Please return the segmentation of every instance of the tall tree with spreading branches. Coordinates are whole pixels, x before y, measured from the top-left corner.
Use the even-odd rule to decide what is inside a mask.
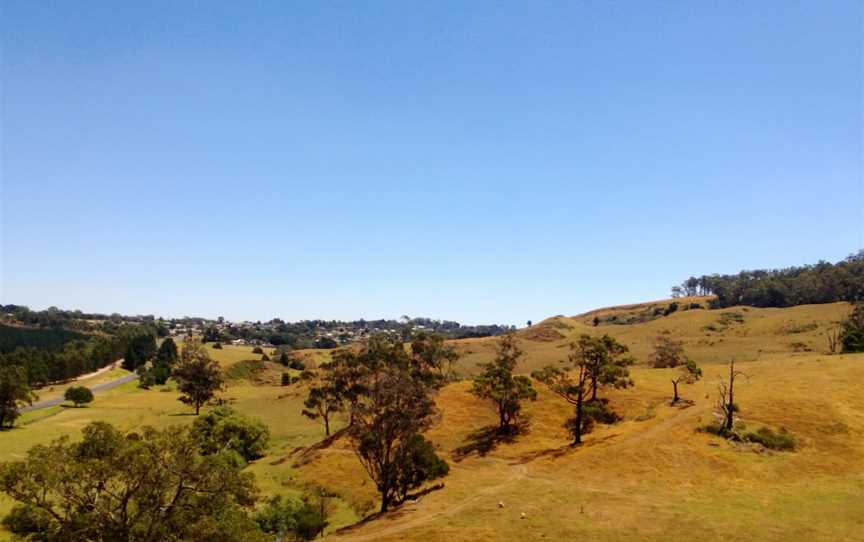
[[[222,389],[223,381],[218,363],[210,358],[206,348],[197,338],[187,337],[184,342],[180,358],[173,371],[173,376],[177,381],[181,396],[179,400],[194,407],[196,416],[200,411],[200,407],[212,398],[216,392]]]
[[[495,410],[499,419],[498,432],[503,433],[512,432],[518,419],[523,400],[536,400],[537,395],[528,376],[514,375],[514,371],[523,353],[512,334],[508,334],[499,339],[497,346],[497,354],[493,361],[480,365],[482,372],[474,378],[471,392],[476,396],[489,402]]]

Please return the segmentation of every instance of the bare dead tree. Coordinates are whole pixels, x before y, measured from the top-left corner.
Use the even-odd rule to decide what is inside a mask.
[[[826,331],[826,336],[829,350],[829,354],[837,354],[838,348],[842,341],[842,332],[841,328],[837,327],[833,327]]]
[[[719,391],[717,406],[719,411],[723,417],[723,428],[727,431],[731,431],[734,423],[734,413],[737,409],[734,400],[734,385],[737,377],[742,376],[749,379],[748,375],[740,371],[735,371],[735,361],[732,357],[729,367],[729,375],[728,380],[721,379],[718,385],[718,393]]]

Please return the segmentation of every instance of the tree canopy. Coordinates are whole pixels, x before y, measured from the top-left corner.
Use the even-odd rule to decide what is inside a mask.
[[[172,427],[162,431],[146,427],[135,433],[124,434],[105,422],[94,422],[83,428],[83,441],[73,443],[66,437],[32,448],[24,460],[3,463],[0,467],[0,488],[19,503],[3,523],[18,536],[49,542],[97,541],[102,542],[215,541],[220,542],[267,541],[249,514],[258,494],[252,477],[223,454],[201,455],[188,427]]]

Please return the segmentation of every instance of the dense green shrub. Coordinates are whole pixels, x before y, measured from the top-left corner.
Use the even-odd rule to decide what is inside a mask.
[[[80,386],[78,387],[71,387],[66,390],[64,396],[65,399],[73,402],[76,407],[78,407],[84,404],[92,402],[94,398],[92,391],[86,387]]]

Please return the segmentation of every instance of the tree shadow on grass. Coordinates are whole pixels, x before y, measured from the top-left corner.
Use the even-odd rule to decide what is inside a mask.
[[[338,440],[348,433],[348,426],[333,433],[329,436],[320,441],[309,446],[302,446],[295,448],[286,455],[272,462],[271,465],[278,465],[287,461],[289,457],[295,457],[294,467],[299,467],[308,463],[314,459],[319,451],[328,448]]]
[[[335,533],[341,535],[350,534],[355,530],[371,522],[381,519],[395,520],[411,510],[405,506],[416,504],[416,501],[421,497],[444,488],[444,483],[438,483],[414,493],[408,495],[403,502],[394,505],[391,509],[386,512],[375,512],[363,518],[357,522],[338,529]]]
[[[528,420],[520,420],[507,431],[502,432],[498,426],[488,426],[477,430],[468,435],[466,444],[454,450],[452,454],[454,461],[458,462],[473,454],[483,457],[503,443],[508,444],[514,442],[516,437],[529,433],[529,424]]]
[[[571,443],[555,448],[533,451],[522,455],[516,461],[517,464],[525,464],[541,458],[558,458],[569,454],[581,449],[595,446],[604,443],[617,437],[617,434],[612,434],[601,438],[585,440],[581,443],[575,446]]]

